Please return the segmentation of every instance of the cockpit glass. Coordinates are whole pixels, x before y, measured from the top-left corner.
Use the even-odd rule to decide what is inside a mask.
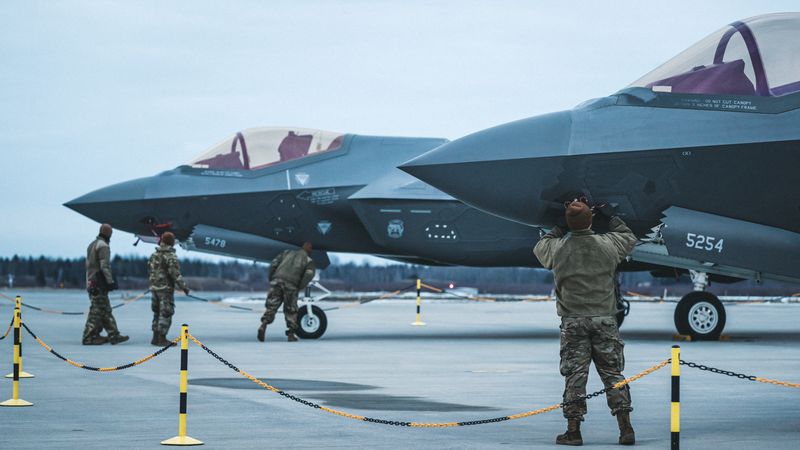
[[[731,24],[710,35],[633,83],[629,87],[645,87],[657,92],[717,94],[775,97],[800,91],[800,13],[779,13],[759,16]]]
[[[191,166],[197,168],[239,170],[257,170],[285,162],[341,148],[344,138],[344,134],[319,130],[299,128],[250,128],[242,131],[214,146],[192,162]]]

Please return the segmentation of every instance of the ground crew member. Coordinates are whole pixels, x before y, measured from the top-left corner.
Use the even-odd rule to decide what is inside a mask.
[[[565,220],[570,233],[557,226],[543,236],[533,250],[543,267],[553,271],[557,298],[557,314],[561,316],[560,349],[560,372],[565,378],[564,402],[578,401],[563,406],[563,414],[568,420],[567,431],[557,437],[556,444],[582,445],[580,425],[586,412],[585,394],[590,362],[594,361],[596,370],[607,388],[624,379],[621,372],[624,368],[623,344],[615,318],[617,300],[614,287],[616,267],[629,253],[636,243],[636,237],[608,204],[594,209],[609,219],[609,233],[595,234],[592,230],[593,211],[585,202],[573,201],[566,207]],[[631,400],[629,386],[607,392],[607,402],[612,414],[616,416],[620,430],[619,445],[634,445],[636,436],[630,422]]]
[[[113,278],[110,263],[110,249],[109,244],[112,233],[112,227],[108,224],[101,224],[99,236],[87,247],[86,270],[87,290],[90,296],[91,304],[84,330],[82,342],[85,345],[99,345],[109,342],[113,345],[127,341],[130,337],[120,334],[114,317],[108,296],[109,292],[117,289],[117,283]],[[107,336],[100,335],[104,328],[107,332]]]
[[[171,343],[166,337],[170,327],[175,308],[174,299],[175,286],[188,295],[190,291],[181,274],[178,259],[174,248],[175,240],[174,234],[170,232],[164,232],[161,237],[159,245],[148,261],[148,270],[151,295],[151,309],[153,313],[152,327],[153,337],[150,344],[163,347]]]
[[[270,287],[266,302],[266,310],[261,319],[261,324],[258,330],[257,337],[259,341],[264,342],[267,325],[273,322],[278,308],[283,303],[283,311],[287,329],[286,333],[288,342],[298,341],[295,335],[298,325],[297,321],[298,309],[298,292],[306,287],[314,277],[315,271],[315,264],[311,258],[312,246],[311,242],[305,242],[301,248],[296,250],[286,250],[279,254],[272,262],[270,266],[269,277]]]

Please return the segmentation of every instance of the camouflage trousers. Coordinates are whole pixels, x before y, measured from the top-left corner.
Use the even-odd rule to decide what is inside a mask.
[[[83,341],[86,342],[99,335],[105,329],[109,338],[120,334],[115,320],[113,316],[111,307],[107,292],[99,291],[95,295],[90,294],[91,304],[83,334]]]
[[[266,301],[266,310],[260,321],[270,324],[273,322],[277,311],[281,304],[283,304],[283,312],[287,330],[287,334],[296,330],[298,326],[297,320],[298,312],[298,290],[293,286],[279,280],[270,281],[270,289]]]
[[[175,309],[174,298],[174,291],[170,290],[153,290],[151,297],[151,309],[153,313],[152,330],[166,336],[170,328]]]
[[[564,403],[585,396],[590,362],[594,362],[595,367],[605,387],[610,387],[624,378],[621,372],[624,368],[624,343],[621,339],[615,318],[611,316],[602,317],[563,317],[560,329],[560,372],[565,378]],[[612,389],[606,393],[608,405],[613,416],[622,411],[632,411],[629,385],[619,389]],[[563,417],[582,420],[587,411],[585,400],[563,406]]]

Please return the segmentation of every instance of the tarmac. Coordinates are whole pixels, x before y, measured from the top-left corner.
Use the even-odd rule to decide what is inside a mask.
[[[281,315],[268,330],[265,344],[254,339],[260,314],[179,298],[169,338],[177,337],[181,322],[190,324],[190,333],[232,364],[273,385],[310,402],[364,416],[398,421],[447,422],[499,417],[559,404],[564,382],[558,371],[558,320],[553,302],[422,301],[423,327],[410,326],[415,314],[414,301],[386,300],[353,307],[342,303],[322,303],[328,310],[328,330],[321,339],[286,343]],[[555,448],[554,439],[566,426],[559,410],[517,420],[452,428],[405,428],[353,420],[302,405],[255,385],[192,344],[189,351],[188,435],[205,442],[205,448],[423,448],[428,449]],[[178,434],[179,350],[174,348],[148,362],[122,371],[103,373],[76,368],[54,357],[26,335],[23,342],[24,369],[37,377],[21,380],[21,397],[35,404],[26,408],[0,408],[3,448],[162,448],[159,442]],[[681,444],[683,449],[796,448],[800,445],[800,389],[758,383],[681,366]],[[797,325],[800,304],[748,304],[727,306],[726,342],[681,342],[682,359],[741,373],[800,383],[800,329]],[[91,366],[115,366],[131,362],[157,350],[149,344],[151,315],[148,297],[114,310],[119,327],[132,340],[116,346],[87,347],[79,344],[86,316],[48,314],[23,308],[23,320],[45,342],[62,355]],[[674,303],[635,304],[621,331],[626,344],[626,376],[631,376],[669,358],[674,331],[672,321]],[[668,366],[631,384],[634,407],[632,419],[639,448],[669,448],[670,439],[670,370]],[[585,447],[616,448],[618,429],[602,398],[589,399],[589,412],[582,428]],[[5,296],[20,294],[31,305],[69,312],[89,309],[84,291],[4,291]],[[11,336],[0,343],[0,373],[10,373],[12,366]],[[0,298],[0,334],[12,315],[12,302]],[[593,369],[589,381],[589,393],[603,388]],[[11,398],[11,380],[0,386],[0,397]]]

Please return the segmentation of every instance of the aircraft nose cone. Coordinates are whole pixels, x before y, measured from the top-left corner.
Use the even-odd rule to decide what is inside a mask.
[[[568,153],[571,122],[569,112],[561,112],[516,121],[478,132],[445,144],[403,164],[400,169],[470,205],[502,217],[528,224],[537,225],[545,211],[552,206],[549,201],[543,201],[543,189],[556,183],[559,170],[548,163]]]
[[[131,220],[131,213],[135,213],[136,205],[144,200],[148,183],[146,178],[142,178],[111,185],[91,192],[67,202],[65,206],[97,222],[108,223],[115,227],[123,228],[123,225]],[[140,216],[134,220],[140,220]]]

